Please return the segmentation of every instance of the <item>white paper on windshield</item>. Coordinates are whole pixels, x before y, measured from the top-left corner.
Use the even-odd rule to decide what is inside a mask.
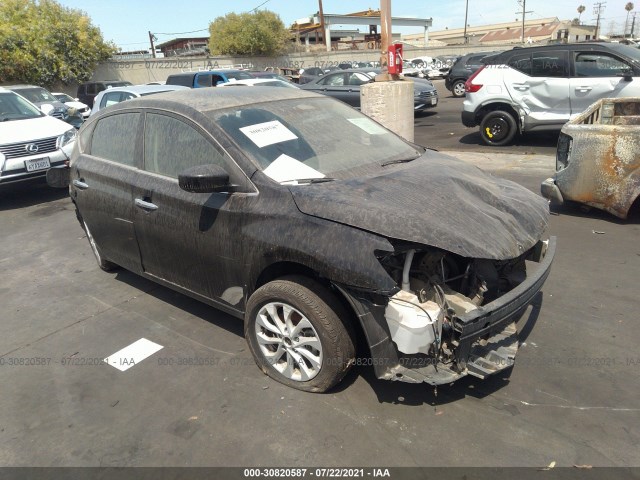
[[[265,169],[262,171],[268,176],[279,183],[292,182],[298,179],[321,178],[325,178],[325,175],[297,160],[289,156],[282,154]]]
[[[285,141],[297,139],[298,137],[280,122],[276,120],[274,121],[262,123],[240,128],[240,131],[244,134],[255,144],[260,148],[270,145],[280,143]]]
[[[348,121],[360,128],[367,133],[371,135],[379,135],[387,133],[385,129],[368,118],[364,117],[348,119]]]

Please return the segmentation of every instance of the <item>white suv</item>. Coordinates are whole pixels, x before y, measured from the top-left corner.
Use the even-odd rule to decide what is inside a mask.
[[[41,112],[38,108],[23,97],[12,91],[0,87],[0,187],[7,184],[44,176],[50,167],[61,165],[68,160],[75,143],[77,129],[64,122]]]
[[[490,58],[484,66],[468,79],[465,85],[466,98],[463,104],[462,123],[468,127],[479,126],[482,139],[487,145],[500,146],[508,144],[518,132],[522,133],[547,130],[560,130],[565,123],[585,110],[593,103],[602,98],[640,96],[640,50],[625,45],[609,43],[578,43],[514,49]]]

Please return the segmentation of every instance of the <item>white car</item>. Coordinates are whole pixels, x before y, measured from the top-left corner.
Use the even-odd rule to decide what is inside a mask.
[[[44,176],[49,168],[61,165],[68,161],[75,144],[77,132],[71,125],[44,113],[34,105],[23,97],[9,90],[0,87],[0,187],[6,184],[18,182]]]
[[[536,131],[559,131],[565,123],[576,117],[601,98],[640,97],[640,50],[626,45],[611,43],[576,43],[524,48],[516,48],[491,57],[485,57],[486,64],[469,77],[465,84],[466,97],[461,116],[462,123],[468,127],[479,126],[481,139],[488,145],[499,146],[508,144],[518,132],[523,134]]]
[[[81,114],[84,119],[88,118],[90,116],[91,110],[87,104],[80,102],[78,98],[74,98],[67,94],[62,92],[52,92],[52,94],[55,98],[69,107],[74,108]]]
[[[127,86],[108,88],[100,92],[95,98],[91,116],[95,115],[99,111],[109,106],[134,98],[160,93],[178,90],[188,90],[188,87],[177,85],[133,85]]]
[[[220,87],[243,86],[266,86],[273,87],[296,88],[300,88],[291,82],[272,78],[255,78],[257,79],[234,80],[218,85]]]

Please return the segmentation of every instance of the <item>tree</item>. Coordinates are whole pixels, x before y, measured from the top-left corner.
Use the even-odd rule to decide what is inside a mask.
[[[627,35],[627,29],[629,17],[630,12],[634,9],[634,5],[632,2],[628,2],[625,6],[625,10],[627,11],[627,17],[625,23],[624,37],[628,36]]]
[[[209,48],[212,54],[217,55],[272,55],[280,53],[284,48],[289,37],[289,33],[280,18],[276,13],[266,10],[253,13],[230,13],[223,17],[216,18],[209,26],[210,35]]]
[[[581,15],[586,9],[587,8],[583,5],[579,5],[579,8],[578,6],[577,10],[579,14],[578,21],[579,19],[579,25],[581,20]]]
[[[64,7],[53,0],[1,0],[0,5],[0,82],[27,82],[49,87],[58,82],[66,84],[85,81],[90,78],[96,64],[111,57],[117,49],[113,44],[104,42],[101,32],[82,11]]]

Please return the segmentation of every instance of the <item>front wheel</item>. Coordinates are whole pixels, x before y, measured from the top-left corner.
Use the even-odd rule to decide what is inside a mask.
[[[517,125],[516,121],[512,115],[506,111],[496,110],[488,113],[482,120],[480,126],[480,134],[485,144],[492,146],[503,146],[511,142],[517,132]]]
[[[344,308],[328,290],[313,280],[299,276],[290,276],[270,282],[259,288],[248,300],[245,324],[245,337],[256,362],[263,372],[279,382],[296,389],[312,392],[325,392],[339,382],[353,365],[355,356],[354,341]]]
[[[465,96],[465,82],[462,80],[457,80],[452,86],[452,93],[454,97],[459,98]]]

